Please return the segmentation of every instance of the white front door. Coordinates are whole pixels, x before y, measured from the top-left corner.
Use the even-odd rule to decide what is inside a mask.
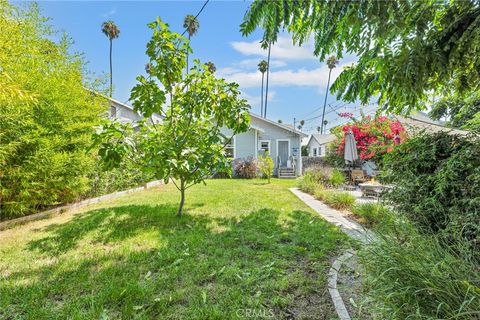
[[[286,167],[289,156],[289,141],[287,140],[280,140],[278,141],[277,142],[277,152],[278,158],[277,156],[278,166],[281,167]]]

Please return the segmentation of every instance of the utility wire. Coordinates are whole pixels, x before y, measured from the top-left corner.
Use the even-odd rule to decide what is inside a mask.
[[[205,2],[199,11],[194,18],[197,19],[198,17],[202,12],[210,0],[206,0]],[[185,34],[188,30],[188,28],[186,28],[181,35],[184,36]]]
[[[325,116],[333,112],[335,112],[343,107],[347,105],[348,104],[343,104],[345,105],[342,105],[334,109],[332,107],[332,110],[325,113]],[[320,116],[317,116],[307,119],[304,120],[305,122],[320,118],[322,117],[322,115],[318,115]]]

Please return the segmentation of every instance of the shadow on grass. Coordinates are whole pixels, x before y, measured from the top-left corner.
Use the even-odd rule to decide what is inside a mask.
[[[249,308],[266,313],[273,312],[276,318],[302,318],[329,319],[332,313],[325,282],[325,272],[328,266],[328,257],[342,241],[343,237],[321,220],[304,211],[293,211],[287,214],[273,209],[263,209],[233,218],[217,217],[197,214],[187,215],[179,219],[175,216],[176,206],[168,205],[147,206],[143,205],[129,205],[91,211],[77,216],[65,224],[48,226],[44,229],[50,235],[28,243],[28,249],[42,258],[54,258],[57,262],[14,272],[7,279],[8,285],[0,287],[0,316],[45,319],[53,317],[68,318],[95,318],[99,317],[153,319],[159,318],[180,319],[228,319],[242,318],[238,310]],[[124,242],[129,240],[134,242],[129,247]]]

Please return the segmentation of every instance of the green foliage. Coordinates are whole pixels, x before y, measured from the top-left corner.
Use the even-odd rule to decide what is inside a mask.
[[[437,238],[420,234],[410,227],[406,226],[397,226],[394,230],[375,241],[359,252],[366,270],[366,285],[369,289],[368,294],[381,305],[379,312],[384,315],[378,318],[389,319],[478,319],[480,307],[480,292],[478,272],[478,265],[471,260],[460,256],[440,242]]]
[[[258,168],[256,159],[252,157],[247,157],[249,158],[241,159],[237,159],[234,163],[234,165],[235,177],[239,178],[250,179],[257,177],[258,173]]]
[[[120,190],[124,190],[137,187],[147,182],[155,180],[151,173],[140,170],[135,164],[130,161],[125,161],[121,163],[119,167],[106,171],[101,167],[101,163],[98,158],[94,163],[91,171],[88,176],[89,182],[88,191],[81,196],[88,198],[111,193]]]
[[[478,242],[480,238],[480,172],[480,142],[476,136],[465,137],[452,135],[445,133],[425,134],[414,137],[396,148],[394,152],[387,154],[384,161],[384,178],[386,182],[394,184],[395,188],[390,192],[386,194],[386,199],[390,200],[395,209],[415,223],[418,228],[426,233],[437,234],[451,244],[467,240],[471,244],[470,251],[478,257]]]
[[[274,168],[274,162],[270,155],[268,151],[262,156],[260,156],[258,160],[258,164],[260,171],[264,177],[268,179],[268,183],[270,183]]]
[[[314,175],[307,171],[304,174],[299,180],[298,186],[302,191],[310,194],[314,194],[315,190],[321,186],[318,181],[319,180],[315,179]]]
[[[209,71],[208,66],[201,64],[197,59],[193,68],[185,75],[186,56],[192,51],[186,38],[169,30],[169,26],[158,19],[148,25],[153,34],[147,45],[146,52],[150,59],[148,66],[148,78],[142,75],[137,77],[138,84],[132,89],[131,98],[135,110],[145,118],[139,124],[138,132],[134,133],[129,125],[114,123],[108,124],[95,137],[96,143],[100,145],[100,155],[108,168],[117,167],[123,158],[132,158],[142,169],[167,182],[171,180],[182,194],[178,214],[181,215],[185,198],[185,190],[211,176],[216,172],[229,172],[231,167],[225,153],[225,147],[233,135],[246,131],[249,126],[248,106],[246,101],[240,98],[238,84],[228,83],[223,79],[218,79]],[[154,113],[163,116],[162,122],[157,124],[149,120]],[[221,127],[231,130],[231,136],[222,135]]]
[[[301,146],[301,156],[308,156],[309,154],[308,150],[308,146],[304,145],[305,146]]]
[[[480,129],[480,126],[474,126],[472,120],[476,117],[480,117],[480,90],[472,93],[465,97],[462,97],[458,95],[448,96],[441,99],[434,104],[429,114],[432,119],[439,120],[444,117],[448,117],[448,126],[460,128],[462,127],[472,129]]]
[[[328,144],[326,148],[326,154],[324,158],[325,163],[330,166],[333,167],[344,167],[345,165],[345,161],[343,155],[339,154],[337,151],[339,141],[335,141],[333,142]]]
[[[423,108],[431,91],[441,92],[445,90],[453,90],[461,94],[470,90],[478,90],[480,85],[480,47],[476,44],[480,42],[479,22],[480,10],[479,2],[474,0],[434,1],[328,1],[305,0],[300,2],[294,0],[272,1],[263,1],[257,0],[252,3],[241,26],[241,30],[244,35],[251,34],[258,26],[264,30],[263,43],[276,42],[278,33],[284,29],[291,33],[294,41],[299,44],[314,39],[314,53],[322,62],[329,54],[335,54],[340,60],[346,54],[352,54],[358,57],[358,62],[345,68],[332,86],[332,90],[342,100],[352,102],[360,100],[364,104],[370,103],[371,99],[378,97],[379,103],[387,110],[399,113],[409,111],[413,108]]]
[[[320,201],[324,202],[331,207],[338,210],[350,210],[355,203],[356,198],[352,195],[346,192],[339,192],[322,188],[317,188],[314,193],[315,198]]]
[[[332,169],[331,167],[323,166],[317,166],[306,169],[302,180],[306,185],[310,183],[317,185],[327,186],[336,188],[340,186],[345,183],[345,178],[344,174],[337,169]],[[304,191],[312,194],[313,192]]]
[[[379,224],[384,223],[389,223],[392,219],[392,213],[389,209],[382,205],[377,203],[362,203],[352,206],[351,210],[354,215],[361,220],[362,224],[364,224],[368,227],[373,227]]]
[[[329,192],[326,192],[322,201],[324,202],[331,207],[338,210],[350,210],[355,203],[356,197],[346,192],[327,191]]]
[[[329,185],[333,186],[333,187],[337,188],[341,186],[345,183],[345,176],[342,172],[335,168],[332,172],[329,178],[328,179]]]
[[[69,54],[69,39],[64,35],[58,43],[50,40],[58,36],[40,15],[37,5],[32,5],[27,9],[23,10],[9,6],[6,2],[0,2],[0,84],[0,212],[0,220],[26,214],[54,205],[75,200],[88,191],[90,182],[88,178],[95,163],[94,156],[85,152],[86,148],[90,145],[94,126],[99,124],[99,115],[106,111],[106,102],[83,88],[93,85],[87,82],[83,73],[84,62],[79,54]]]

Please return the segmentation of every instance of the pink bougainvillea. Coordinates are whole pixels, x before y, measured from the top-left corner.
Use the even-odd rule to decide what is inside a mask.
[[[393,150],[394,146],[404,141],[406,137],[405,130],[399,121],[393,121],[387,117],[381,116],[374,118],[368,116],[358,120],[352,117],[352,122],[342,126],[333,129],[333,133],[336,134],[339,139],[336,146],[336,151],[339,156],[343,156],[345,145],[345,134],[351,129],[357,145],[357,149],[360,159],[364,160],[375,159],[375,158]]]

